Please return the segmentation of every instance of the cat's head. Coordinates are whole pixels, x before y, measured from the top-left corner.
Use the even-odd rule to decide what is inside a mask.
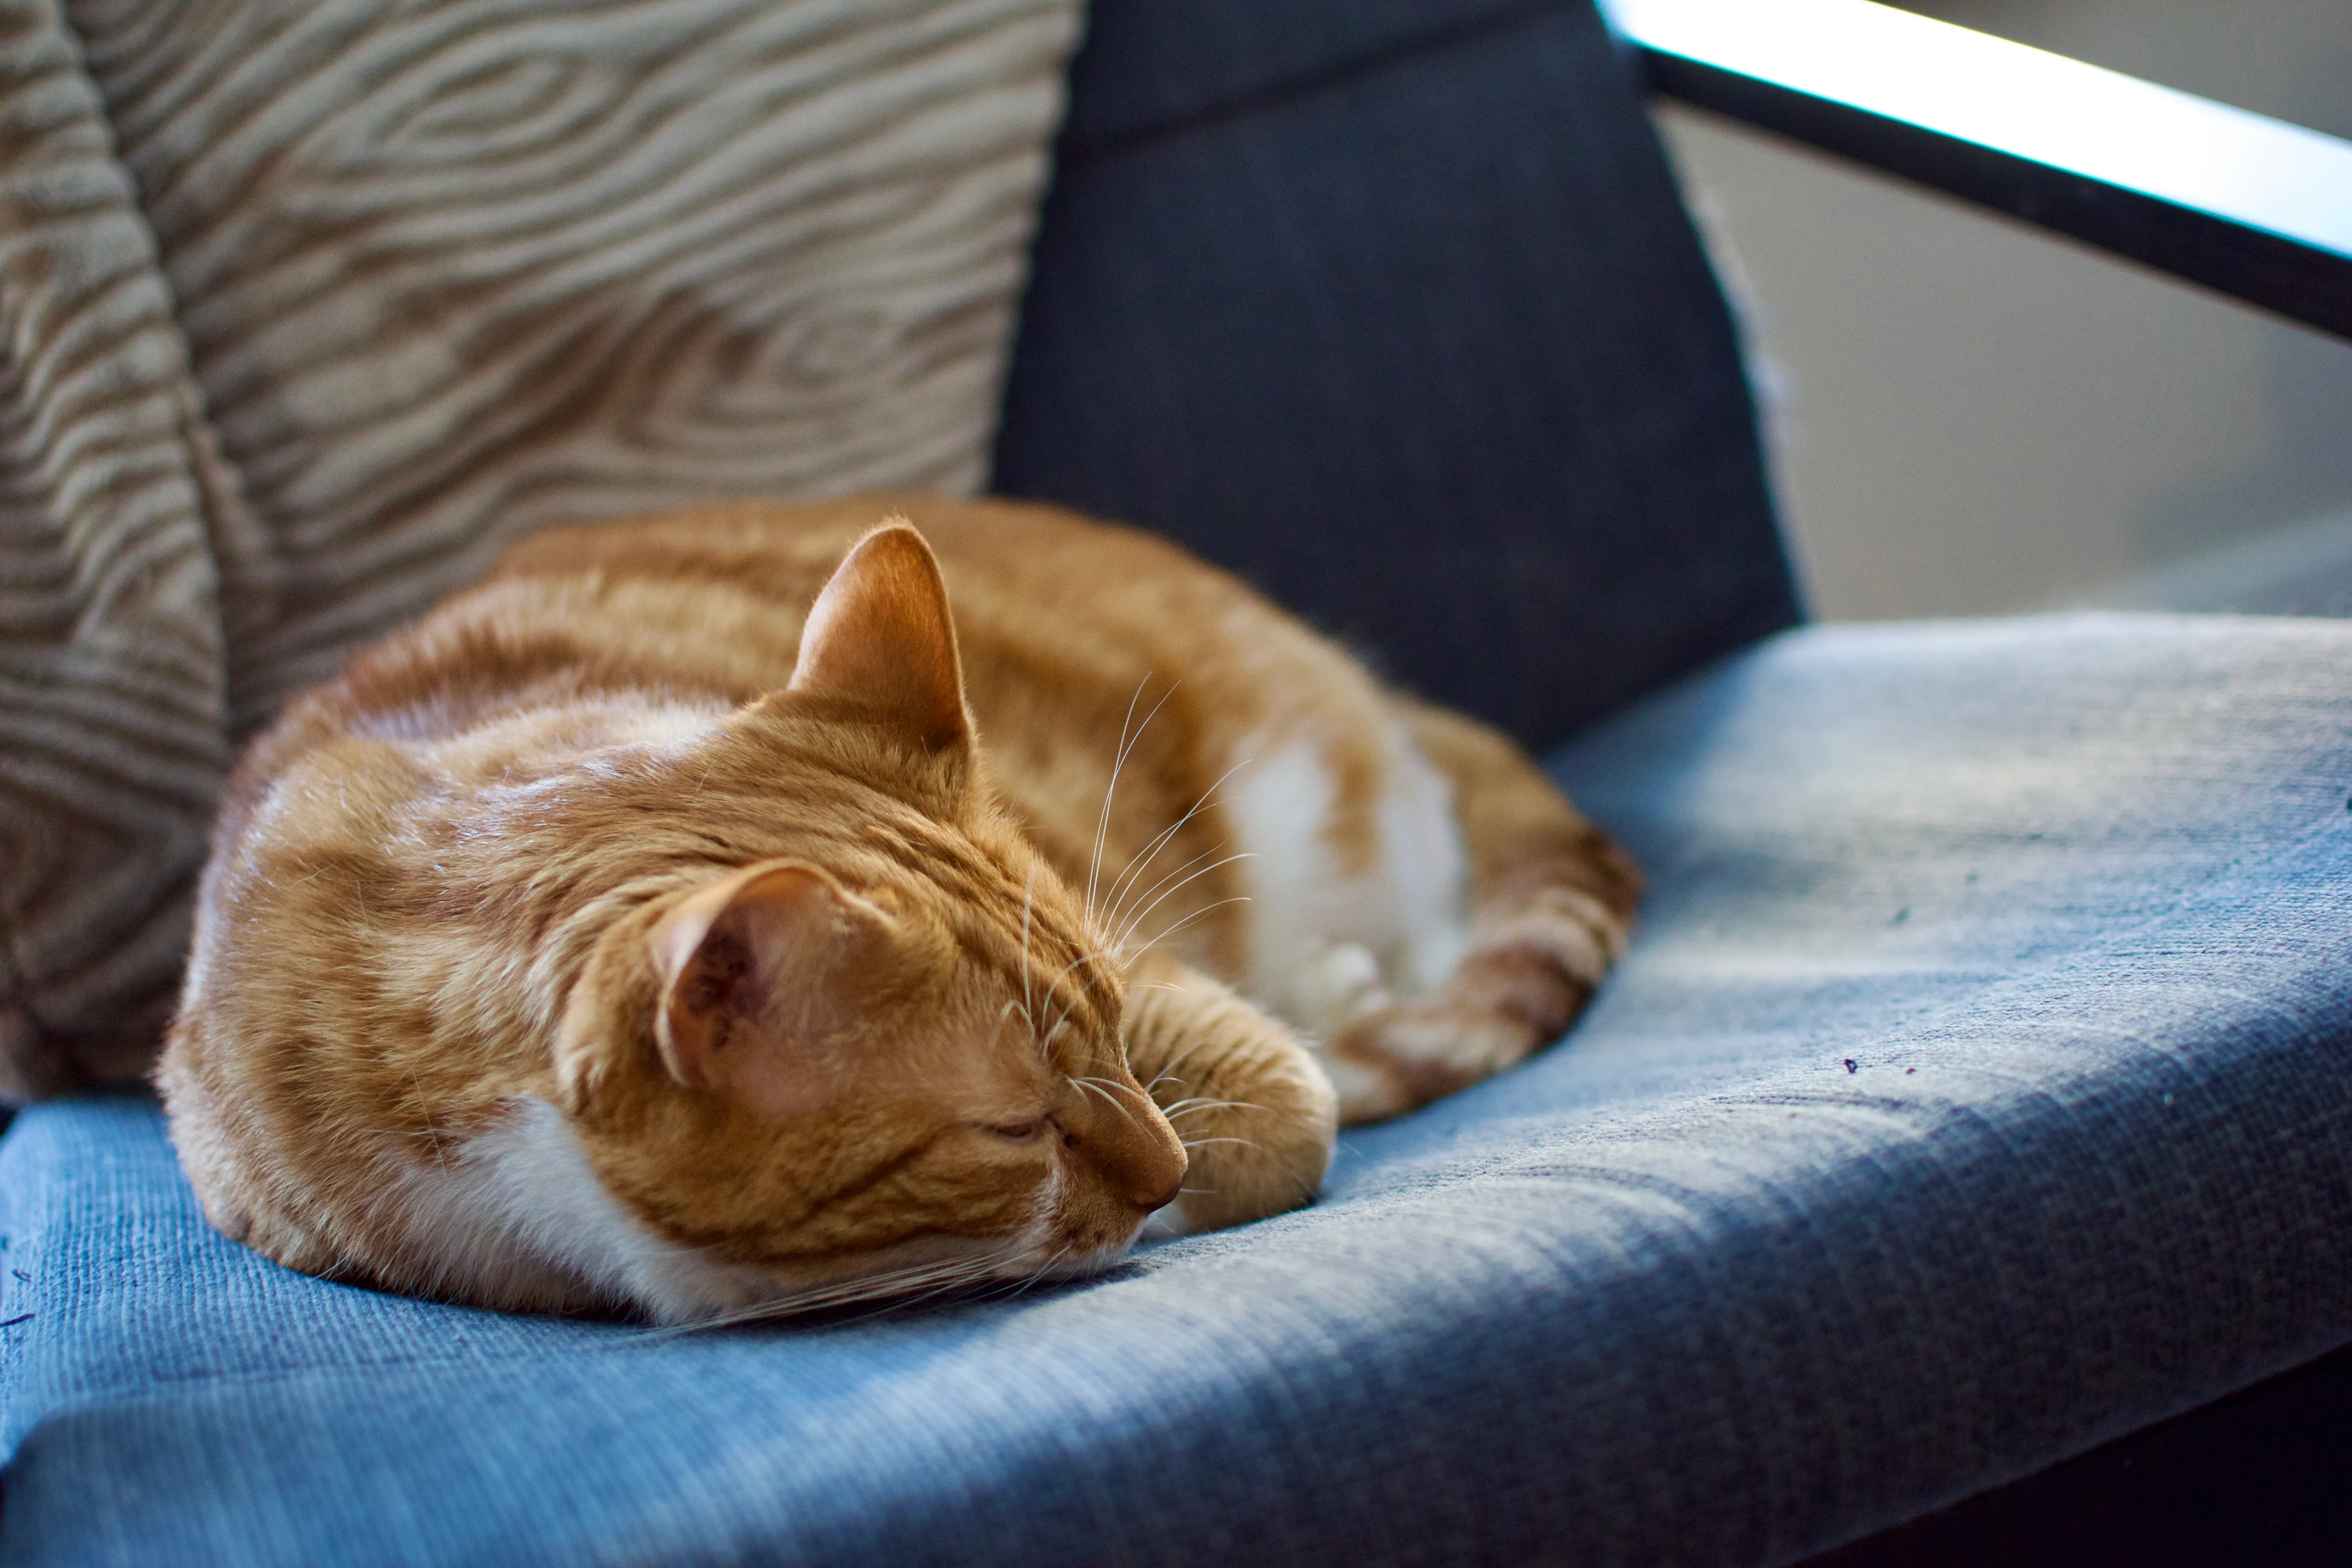
[[[557,1047],[562,1108],[604,1189],[665,1248],[632,1292],[653,1315],[682,1321],[734,1310],[817,1305],[982,1279],[1082,1271],[1120,1257],[1152,1211],[1175,1198],[1188,1163],[1175,1132],[1129,1069],[1120,1037],[1126,982],[1081,900],[1002,813],[982,775],[942,578],[921,536],[901,522],[868,533],[839,568],[810,613],[791,686],[740,714],[721,741],[730,788],[711,787],[710,854],[604,929],[571,994]],[[792,800],[786,827],[745,818],[765,791]]]

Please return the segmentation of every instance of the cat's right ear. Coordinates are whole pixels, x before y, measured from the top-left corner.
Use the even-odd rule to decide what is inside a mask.
[[[663,984],[656,1021],[656,1043],[665,1067],[682,1084],[721,1093],[772,1119],[821,1106],[836,1089],[829,1045],[854,1016],[840,982],[860,950],[887,931],[889,917],[807,863],[782,859],[753,866],[686,897],[653,927],[649,939]]]
[[[969,744],[973,730],[964,701],[959,653],[944,581],[929,544],[910,523],[895,517],[865,536],[849,552],[822,590],[804,625],[789,692],[828,699],[873,715],[910,733],[934,752]]]

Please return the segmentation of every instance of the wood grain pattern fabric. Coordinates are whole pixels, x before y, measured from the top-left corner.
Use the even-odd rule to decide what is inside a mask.
[[[204,856],[206,821],[228,759],[215,531],[240,527],[226,477],[206,456],[192,380],[151,238],[73,43],[48,0],[0,0],[0,1089],[16,1097],[138,1073],[163,1022],[190,914],[190,882]]]
[[[548,523],[739,495],[811,496],[882,485],[969,492],[981,485],[1078,0],[652,0],[558,5],[541,0],[0,0],[0,309],[7,336],[0,449],[0,679],[7,681],[0,771],[0,915],[7,923],[0,1091],[18,1097],[139,1070],[175,982],[190,877],[232,743],[362,641],[473,577],[513,538]]]

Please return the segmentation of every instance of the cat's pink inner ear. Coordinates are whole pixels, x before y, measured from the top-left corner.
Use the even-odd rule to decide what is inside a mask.
[[[880,913],[841,889],[823,872],[805,863],[776,860],[744,869],[688,897],[657,923],[650,938],[663,981],[656,1038],[666,1068],[683,1085],[723,1092],[764,1114],[782,1115],[819,1103],[828,1094],[825,1047],[839,1020],[835,994],[845,959],[877,929]]]
[[[845,558],[816,600],[804,625],[790,691],[840,700],[906,727],[935,752],[963,742],[971,736],[956,641],[944,581],[928,543],[910,523],[894,518],[864,537]]]

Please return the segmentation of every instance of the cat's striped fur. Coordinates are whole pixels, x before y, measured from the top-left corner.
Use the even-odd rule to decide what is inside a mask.
[[[1478,724],[1386,691],[1352,659],[1227,576],[1150,537],[1036,506],[872,495],[819,506],[712,508],[530,541],[492,575],[296,702],[238,772],[206,880],[185,1002],[162,1070],[181,1152],[215,1223],[294,1267],[509,1308],[621,1305],[673,1321],[1101,1265],[1139,1232],[1241,1223],[1312,1197],[1339,1120],[1389,1116],[1509,1066],[1564,1029],[1622,944],[1638,878],[1510,743]]]

